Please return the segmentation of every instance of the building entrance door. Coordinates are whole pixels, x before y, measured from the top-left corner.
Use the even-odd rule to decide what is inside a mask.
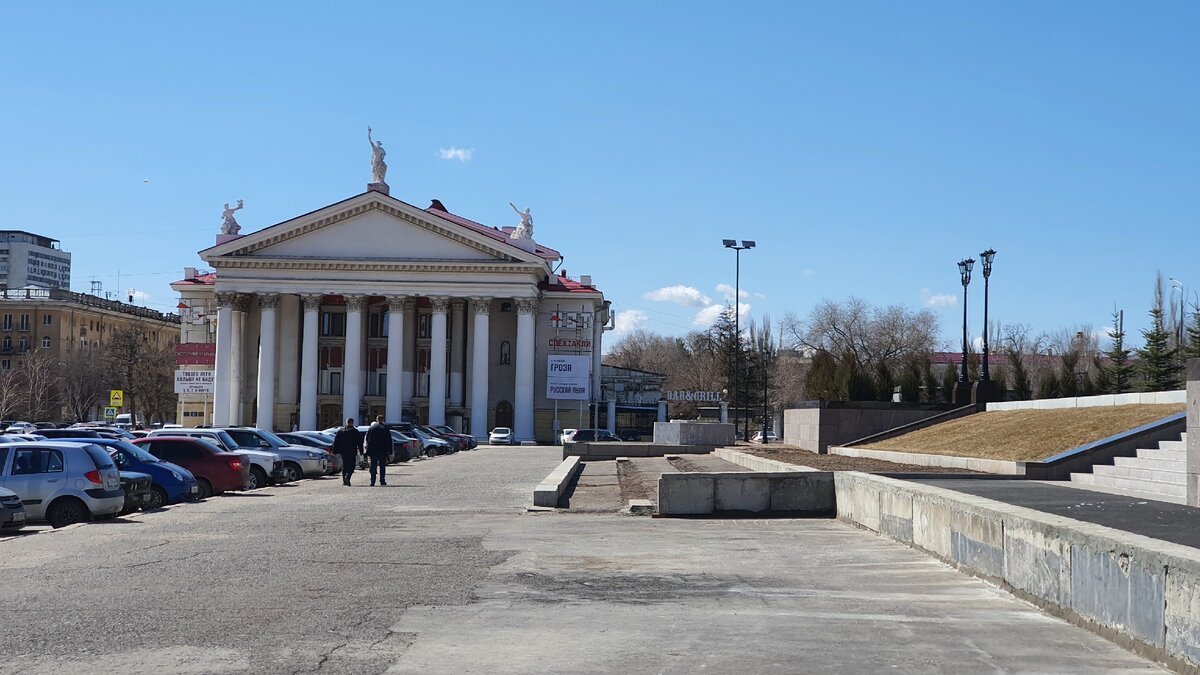
[[[505,427],[512,428],[513,424],[513,411],[511,403],[507,401],[500,401],[496,406],[494,423],[494,427]]]

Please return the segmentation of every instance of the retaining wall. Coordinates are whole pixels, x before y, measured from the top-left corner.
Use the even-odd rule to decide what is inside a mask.
[[[735,427],[731,424],[698,422],[672,421],[670,422],[654,422],[653,439],[654,444],[677,445],[706,445],[714,447],[735,444]]]
[[[1100,395],[1093,396],[1034,400],[1024,401],[994,402],[985,404],[987,412],[1035,409],[1050,409],[1147,404],[1161,404],[1186,403],[1186,390]]]
[[[946,405],[863,402],[812,401],[801,407],[784,410],[783,439],[785,444],[797,446],[813,452],[826,453],[829,446],[845,444],[884,431],[948,412]]]
[[[708,454],[716,448],[712,445],[671,445],[651,443],[628,443],[602,442],[600,443],[570,443],[563,446],[563,459],[574,456],[580,457],[584,461],[614,460],[618,457],[659,457],[674,454]]]
[[[933,554],[964,571],[995,582],[1016,595],[1130,649],[1181,670],[1200,669],[1200,550],[930,486],[855,472],[837,472],[834,481],[837,517]]]
[[[772,472],[756,472],[664,473],[660,475],[658,487],[659,515],[707,515],[717,513],[760,513],[769,512],[808,516],[833,516],[835,511],[833,474],[829,472],[809,471],[776,471]]]

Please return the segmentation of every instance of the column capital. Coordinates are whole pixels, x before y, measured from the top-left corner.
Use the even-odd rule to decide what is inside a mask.
[[[233,308],[236,302],[238,294],[233,292],[216,292],[215,297],[218,308]]]
[[[403,311],[408,308],[409,303],[413,302],[413,299],[407,296],[387,296],[387,302],[389,311],[397,312],[398,311]]]
[[[489,315],[491,310],[491,304],[494,298],[488,297],[472,297],[470,299],[476,315]]]
[[[348,311],[361,311],[366,307],[367,295],[343,295]]]
[[[321,294],[301,294],[301,299],[304,311],[315,311],[319,309],[323,301],[324,296]]]
[[[440,314],[445,314],[448,308],[451,298],[444,296],[433,296],[429,298],[433,313]]]
[[[259,294],[258,297],[260,306],[264,309],[276,309],[280,298],[279,294],[267,293],[269,294]]]
[[[235,311],[248,312],[254,299],[254,294],[249,294],[237,293],[233,303],[233,308]]]
[[[526,297],[524,298],[514,298],[514,302],[516,306],[518,314],[536,314],[540,304],[540,298],[536,297]]]

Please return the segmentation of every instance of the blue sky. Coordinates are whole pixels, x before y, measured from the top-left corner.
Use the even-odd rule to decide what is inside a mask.
[[[1200,4],[1183,2],[845,3],[524,2],[516,3],[111,3],[7,3],[0,8],[0,197],[0,227],[30,230],[60,239],[74,257],[74,289],[86,291],[93,276],[112,291],[135,288],[148,306],[169,311],[176,303],[168,286],[217,233],[222,203],[246,200],[238,219],[249,232],[361,192],[370,176],[366,124],[385,143],[392,195],[424,208],[435,197],[456,213],[493,225],[516,225],[508,201],[533,208],[536,239],[562,251],[570,275],[591,274],[617,307],[623,326],[682,334],[704,322],[734,282],[734,255],[720,247],[722,238],[756,239],[760,247],[742,254],[741,284],[750,315],[805,313],[819,300],[857,295],[877,304],[930,305],[941,315],[948,347],[956,342],[962,311],[956,261],[990,247],[997,249],[990,318],[1048,330],[1083,322],[1106,326],[1114,306],[1126,309],[1127,329],[1144,326],[1156,270],[1197,290],[1200,207]],[[983,325],[978,267],[969,304],[972,334]]]

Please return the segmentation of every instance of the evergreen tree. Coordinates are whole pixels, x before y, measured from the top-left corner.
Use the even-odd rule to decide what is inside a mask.
[[[805,382],[805,396],[811,400],[845,400],[845,393],[840,389],[838,379],[838,368],[836,360],[832,354],[824,350],[818,350],[812,355],[811,364]]]
[[[958,380],[957,369],[953,367],[953,364],[947,364],[942,372],[941,383],[941,395],[943,401],[949,403],[953,401],[954,390]]]
[[[1107,363],[1103,366],[1102,371],[1106,384],[1102,389],[1105,393],[1118,394],[1126,393],[1132,390],[1133,386],[1134,369],[1130,361],[1130,351],[1124,344],[1125,333],[1123,329],[1123,318],[1120,311],[1115,310],[1113,314],[1113,328],[1111,333],[1112,345],[1106,353]]]
[[[1137,350],[1139,358],[1138,369],[1143,379],[1139,386],[1142,391],[1167,391],[1180,388],[1180,375],[1181,371],[1175,348],[1171,347],[1171,336],[1165,326],[1163,302],[1163,281],[1160,273],[1156,282],[1154,304],[1149,312],[1152,322],[1151,328],[1142,332],[1146,346]]]
[[[1185,358],[1200,358],[1200,305],[1193,304],[1191,315],[1192,319],[1191,323],[1186,326],[1186,334],[1187,344],[1184,350]]]
[[[938,381],[933,372],[931,360],[927,353],[923,358],[921,366],[921,378],[922,394],[921,401],[925,403],[934,403],[938,401]]]
[[[1076,397],[1080,395],[1080,388],[1077,373],[1077,367],[1080,355],[1076,349],[1072,348],[1060,356],[1061,368],[1058,378],[1058,396],[1063,397]]]
[[[1109,379],[1107,368],[1101,359],[1099,355],[1093,358],[1092,366],[1096,373],[1095,378],[1091,385],[1093,395],[1094,394],[1112,393],[1112,385]]]
[[[881,360],[876,364],[874,381],[875,389],[875,398],[880,401],[885,402],[889,402],[892,400],[895,386],[894,378],[886,360]]]
[[[1037,399],[1048,399],[1060,397],[1060,383],[1055,370],[1051,365],[1043,370],[1038,380],[1037,395]]]
[[[919,402],[921,393],[922,369],[921,357],[915,354],[905,360],[899,382],[902,400],[906,402]]]
[[[1005,352],[1008,368],[1012,374],[1012,396],[1014,400],[1028,400],[1032,398],[1033,391],[1028,372],[1025,367],[1022,354],[1016,348],[1006,348]]]

